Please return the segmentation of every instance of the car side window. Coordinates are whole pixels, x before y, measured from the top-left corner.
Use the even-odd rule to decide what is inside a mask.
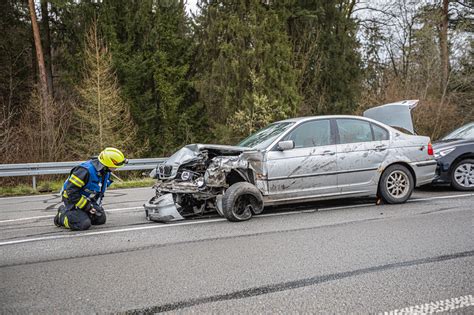
[[[352,143],[373,141],[372,130],[369,122],[361,120],[351,119],[336,119],[339,135],[339,141],[341,144]]]
[[[375,124],[371,124],[373,129],[374,136],[374,140],[377,141],[387,140],[389,139],[389,135],[388,131],[381,127]]]
[[[284,140],[293,140],[295,144],[295,148],[303,148],[321,146],[333,144],[331,143],[330,120],[316,120],[312,121],[306,122],[297,127],[286,136]]]

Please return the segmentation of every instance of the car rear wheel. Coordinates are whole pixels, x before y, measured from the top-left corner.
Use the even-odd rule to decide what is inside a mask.
[[[383,173],[380,180],[379,185],[379,195],[386,203],[393,204],[403,203],[407,201],[410,197],[413,191],[414,187],[414,182],[413,177],[410,171],[403,165],[396,164],[388,167]]]
[[[259,190],[252,184],[245,182],[239,182],[230,186],[224,194],[222,203],[224,216],[230,221],[236,222],[248,220],[251,218],[253,213],[261,213],[263,206],[263,198]]]
[[[458,190],[466,191],[470,190],[474,190],[474,159],[467,159],[459,161],[455,164],[451,173],[451,183],[452,187]]]

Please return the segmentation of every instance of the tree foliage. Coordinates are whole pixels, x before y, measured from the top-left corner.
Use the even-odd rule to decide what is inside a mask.
[[[291,63],[292,55],[291,47],[286,31],[286,24],[276,9],[258,0],[241,1],[225,1],[202,2],[201,15],[197,18],[196,27],[197,49],[195,85],[215,140],[227,142],[235,141],[243,135],[271,121],[296,115],[300,99],[296,85],[297,74]],[[253,114],[256,106],[266,113],[264,119],[251,120],[251,125],[246,128],[238,125],[248,122],[241,122],[242,113]],[[232,128],[228,128],[229,123]]]
[[[474,119],[474,112],[472,74],[472,31],[466,26],[467,8],[459,2],[449,2],[448,11],[449,30],[447,39],[448,51],[446,51],[443,21],[446,17],[446,1],[422,1],[402,0],[398,2],[388,2],[379,7],[369,7],[364,9],[377,12],[376,19],[372,16],[359,17],[358,23],[366,30],[362,39],[363,44],[365,77],[364,92],[359,103],[359,110],[382,103],[406,99],[419,99],[420,103],[414,113],[414,121],[417,132],[437,139],[453,129]]]
[[[359,114],[365,108],[402,99],[420,99],[421,103],[414,113],[417,132],[436,138],[458,125],[472,121],[474,114],[472,1],[422,0],[379,1],[335,0],[234,0],[199,0],[200,9],[194,17],[187,14],[184,0],[109,0],[97,1],[75,0],[49,0],[33,1],[44,51],[50,90],[47,107],[37,90],[40,77],[27,1],[0,1],[0,105],[0,155],[3,162],[58,160],[81,158],[99,152],[103,146],[112,145],[122,148],[128,156],[165,156],[187,143],[208,142],[233,144],[246,135],[275,120],[304,115],[333,114]],[[97,39],[88,33],[92,26],[96,28]]]
[[[22,111],[28,102],[31,95],[33,70],[36,68],[32,65],[31,44],[29,40],[18,40],[31,37],[31,29],[26,21],[28,20],[27,4],[8,0],[0,2],[0,12],[2,12],[0,20],[0,31],[2,35],[0,42],[0,104],[1,108],[0,115],[0,163],[5,163],[13,158],[20,145],[18,141],[19,136],[16,131],[16,126]]]
[[[288,31],[293,47],[294,54],[293,58],[294,66],[299,72],[298,80],[299,92],[303,98],[300,110],[301,114],[345,114],[352,113],[357,105],[362,77],[361,62],[358,50],[358,41],[356,37],[356,25],[351,13],[355,1],[316,0],[300,1],[294,0],[283,6],[287,15]]]
[[[101,26],[110,45],[114,63],[123,91],[123,95],[130,101],[132,114],[139,127],[139,137],[150,139],[151,154],[169,154],[188,139],[175,130],[183,130],[193,117],[187,112],[190,105],[186,98],[190,93],[190,83],[188,79],[188,75],[191,53],[191,38],[189,32],[188,18],[186,17],[183,4],[176,0],[169,1],[162,3],[150,0],[138,1],[109,0],[104,2],[101,11]]]
[[[83,80],[78,90],[82,100],[81,104],[73,109],[74,117],[73,136],[70,141],[73,152],[78,156],[86,154],[91,155],[98,152],[98,148],[117,147],[132,155],[137,152],[144,151],[137,147],[137,128],[131,117],[129,106],[122,98],[115,74],[112,69],[112,62],[110,53],[98,34],[96,25],[92,24],[91,28],[86,38],[85,58],[84,63]]]

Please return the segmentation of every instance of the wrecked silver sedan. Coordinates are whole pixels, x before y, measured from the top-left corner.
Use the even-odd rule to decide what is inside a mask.
[[[185,146],[156,168],[150,176],[157,178],[156,194],[145,206],[147,219],[160,222],[173,221],[217,211],[222,216],[231,221],[242,221],[262,212],[265,206],[350,197],[375,196],[387,203],[403,203],[411,196],[414,187],[430,183],[434,177],[436,166],[429,137],[409,135],[376,120],[357,116],[318,116],[290,119],[273,123],[245,139],[236,146],[193,144]],[[403,112],[410,111],[414,101],[385,105],[391,113],[395,108]],[[405,120],[399,127],[412,130],[411,117],[408,124]]]

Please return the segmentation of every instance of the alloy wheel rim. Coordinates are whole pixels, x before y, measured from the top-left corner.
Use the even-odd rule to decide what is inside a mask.
[[[456,168],[454,172],[454,178],[456,182],[456,183],[463,187],[469,188],[474,187],[474,165],[470,163],[463,163],[456,167]]]
[[[410,186],[409,178],[408,178],[407,174],[401,171],[396,170],[391,173],[388,177],[386,182],[386,186],[387,190],[391,196],[398,199],[404,197],[408,194]]]

